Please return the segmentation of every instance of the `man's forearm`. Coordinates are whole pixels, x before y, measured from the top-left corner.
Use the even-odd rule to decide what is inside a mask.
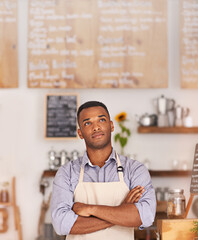
[[[142,224],[139,213],[135,205],[133,204],[121,204],[120,206],[116,206],[112,207],[113,206],[94,205],[90,205],[90,214],[104,220],[109,222],[115,225],[117,225],[129,227],[138,227]]]
[[[96,205],[92,205],[79,203],[75,203],[73,207],[74,212],[79,215],[87,217],[91,215],[111,223],[114,225],[117,225],[131,227],[137,227],[141,225],[141,221],[139,213],[135,205],[133,204],[128,203],[124,203],[118,206],[112,206]]]
[[[83,234],[95,232],[113,226],[113,224],[106,221],[92,216],[88,217],[84,217],[78,216],[78,217],[72,228],[70,232],[70,234]]]
[[[129,192],[125,198],[121,205],[117,206],[92,205],[76,202],[73,206],[73,211],[80,216],[85,217],[90,217],[91,215],[96,217],[102,220],[106,221],[106,224],[118,225],[122,226],[133,227],[137,227],[141,225],[142,224],[139,213],[134,203],[139,201],[144,191],[144,187],[143,187],[138,186],[129,191]]]

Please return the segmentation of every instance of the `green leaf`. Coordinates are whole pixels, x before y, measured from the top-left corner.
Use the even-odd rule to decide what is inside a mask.
[[[123,125],[122,132],[126,132],[127,128],[126,130],[126,126],[125,128]]]
[[[121,132],[125,131],[123,130],[124,126],[120,123],[119,122],[120,129],[121,127]]]
[[[130,136],[131,134],[130,130],[128,129],[126,129],[127,135]]]
[[[116,143],[117,141],[120,137],[120,135],[121,134],[117,133],[114,138],[115,140]]]
[[[190,231],[195,233],[197,237],[198,235],[198,222],[197,221],[193,221],[193,228],[190,229]]]
[[[123,125],[124,124],[119,123],[119,125],[123,134],[125,131],[129,137],[131,134],[130,130]]]
[[[125,137],[120,137],[119,139],[122,149],[127,143],[127,138]]]

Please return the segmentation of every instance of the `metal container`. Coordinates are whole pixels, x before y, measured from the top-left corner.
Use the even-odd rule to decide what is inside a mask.
[[[170,189],[168,193],[167,213],[167,217],[170,219],[180,219],[184,218],[185,210],[185,201],[184,190],[182,189]]]
[[[145,114],[139,117],[138,115],[135,115],[137,122],[142,126],[156,126],[157,124],[157,116],[156,114],[152,114],[150,115],[147,113],[145,113]]]

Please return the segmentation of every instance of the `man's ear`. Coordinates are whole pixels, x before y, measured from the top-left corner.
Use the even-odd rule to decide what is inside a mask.
[[[111,132],[115,131],[114,130],[114,126],[113,121],[110,121],[111,125]]]
[[[83,139],[84,139],[84,138],[80,129],[80,127],[77,131],[80,138]]]

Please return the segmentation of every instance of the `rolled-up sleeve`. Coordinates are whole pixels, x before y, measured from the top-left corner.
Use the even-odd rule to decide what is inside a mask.
[[[146,167],[142,164],[138,163],[134,170],[133,168],[133,170],[131,182],[131,189],[138,185],[143,186],[144,186],[145,190],[145,191],[139,201],[135,204],[139,212],[140,217],[142,222],[141,226],[138,228],[142,229],[148,227],[152,225],[154,221],[156,212],[156,197],[154,188],[153,188],[150,175]]]
[[[60,168],[57,173],[54,179],[53,183],[53,187],[51,201],[50,208],[51,212],[52,222],[54,229],[58,235],[68,235],[78,216],[72,211],[72,207],[74,203],[73,200],[73,191],[71,190],[70,183],[70,164],[68,164],[65,168],[65,166]]]

